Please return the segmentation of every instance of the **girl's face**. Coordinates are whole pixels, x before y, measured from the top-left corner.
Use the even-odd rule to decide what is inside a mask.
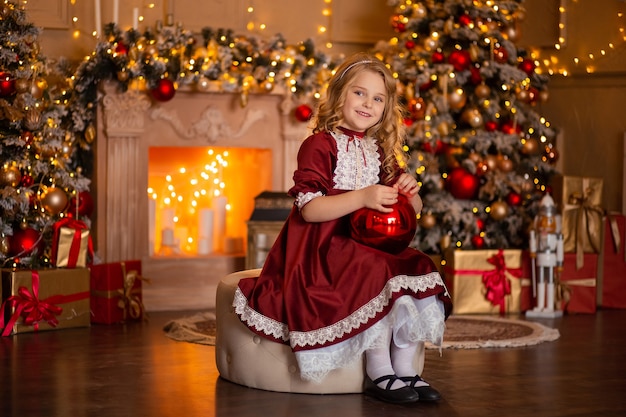
[[[351,85],[347,88],[345,100],[343,108],[343,119],[340,125],[348,129],[362,133],[380,121],[384,111],[387,98],[384,80],[381,75],[373,71],[366,70],[360,72],[354,79]]]

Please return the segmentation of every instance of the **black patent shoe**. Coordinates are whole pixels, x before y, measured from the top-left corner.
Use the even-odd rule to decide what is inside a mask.
[[[419,401],[419,395],[415,390],[407,386],[397,389],[390,389],[394,382],[399,379],[396,375],[386,375],[372,381],[367,375],[365,379],[364,390],[364,394],[385,402],[399,404],[413,403]],[[382,382],[388,380],[385,388],[380,388],[377,384]]]
[[[399,377],[400,380],[406,383],[408,387],[412,388],[419,396],[419,401],[439,401],[441,398],[441,394],[437,390],[433,388],[429,385],[415,386],[418,382],[426,382],[418,375],[411,377]]]

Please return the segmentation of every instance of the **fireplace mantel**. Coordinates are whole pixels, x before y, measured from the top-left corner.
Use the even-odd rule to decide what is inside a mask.
[[[121,93],[112,82],[102,85],[98,111],[97,140],[95,149],[96,165],[94,188],[97,208],[94,216],[96,253],[102,262],[114,262],[133,259],[142,259],[145,269],[156,271],[151,265],[159,261],[150,258],[148,212],[148,148],[156,146],[220,146],[270,149],[272,154],[272,191],[284,191],[291,187],[298,149],[307,132],[307,125],[294,119],[291,110],[294,104],[290,95],[275,93],[249,95],[246,106],[242,106],[240,93],[202,92],[180,89],[169,102],[154,102],[145,92],[131,90]],[[227,273],[229,266],[224,264],[225,270],[219,273]]]

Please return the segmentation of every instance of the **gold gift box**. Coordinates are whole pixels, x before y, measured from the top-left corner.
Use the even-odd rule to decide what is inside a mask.
[[[453,314],[501,314],[500,305],[495,305],[486,298],[487,289],[483,282],[483,274],[495,271],[497,267],[487,261],[498,254],[499,250],[462,250],[448,249],[444,255],[446,262],[445,274],[446,282],[452,295],[453,309]],[[530,280],[520,278],[522,262],[522,251],[515,249],[502,250],[505,268],[505,279],[509,280],[511,292],[504,297],[505,313],[519,313],[522,287],[530,285]],[[514,271],[518,276],[512,275]]]
[[[66,227],[61,227],[57,244],[58,245],[55,263],[56,267],[85,267],[87,263],[87,257],[90,233],[88,229],[77,230],[77,229]],[[70,256],[74,239],[75,233],[80,233],[80,245],[78,255],[74,265],[70,265]]]
[[[604,212],[602,208],[603,179],[599,178],[567,176],[557,175],[552,181],[553,195],[555,202],[562,212],[562,230],[564,241],[564,252],[574,253],[580,250],[585,253],[599,253],[602,241],[602,230],[603,224],[602,220]]]
[[[25,324],[23,316],[19,316],[13,325],[11,334],[23,333],[28,332],[90,326],[90,277],[88,268],[62,269],[37,269],[39,277],[38,295],[33,286],[32,270],[20,270],[2,269],[2,284],[4,301],[13,296],[18,297],[18,303],[32,304],[35,298],[39,306],[43,304],[62,309],[60,313],[54,315],[58,323],[53,326],[43,319],[34,324]],[[7,302],[3,302],[4,310],[4,322],[7,327],[19,306],[9,306]],[[23,299],[19,293],[20,288],[27,292],[30,300]]]

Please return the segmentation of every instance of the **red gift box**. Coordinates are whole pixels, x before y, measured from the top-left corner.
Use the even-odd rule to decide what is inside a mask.
[[[142,281],[148,281],[141,276],[141,261],[136,260],[122,262],[92,265],[90,269],[92,323],[108,324],[119,323],[131,320],[142,320],[145,315],[142,299]]]
[[[626,217],[623,215],[610,213],[604,220],[602,243],[598,276],[597,291],[597,302],[598,306],[613,308],[626,308],[626,232]]]
[[[559,288],[563,310],[569,313],[595,313],[597,304],[596,301],[596,292],[597,278],[599,255],[594,253],[584,253],[584,264],[581,269],[577,269],[576,264],[576,253],[564,253],[564,259],[563,269],[560,275]]]

